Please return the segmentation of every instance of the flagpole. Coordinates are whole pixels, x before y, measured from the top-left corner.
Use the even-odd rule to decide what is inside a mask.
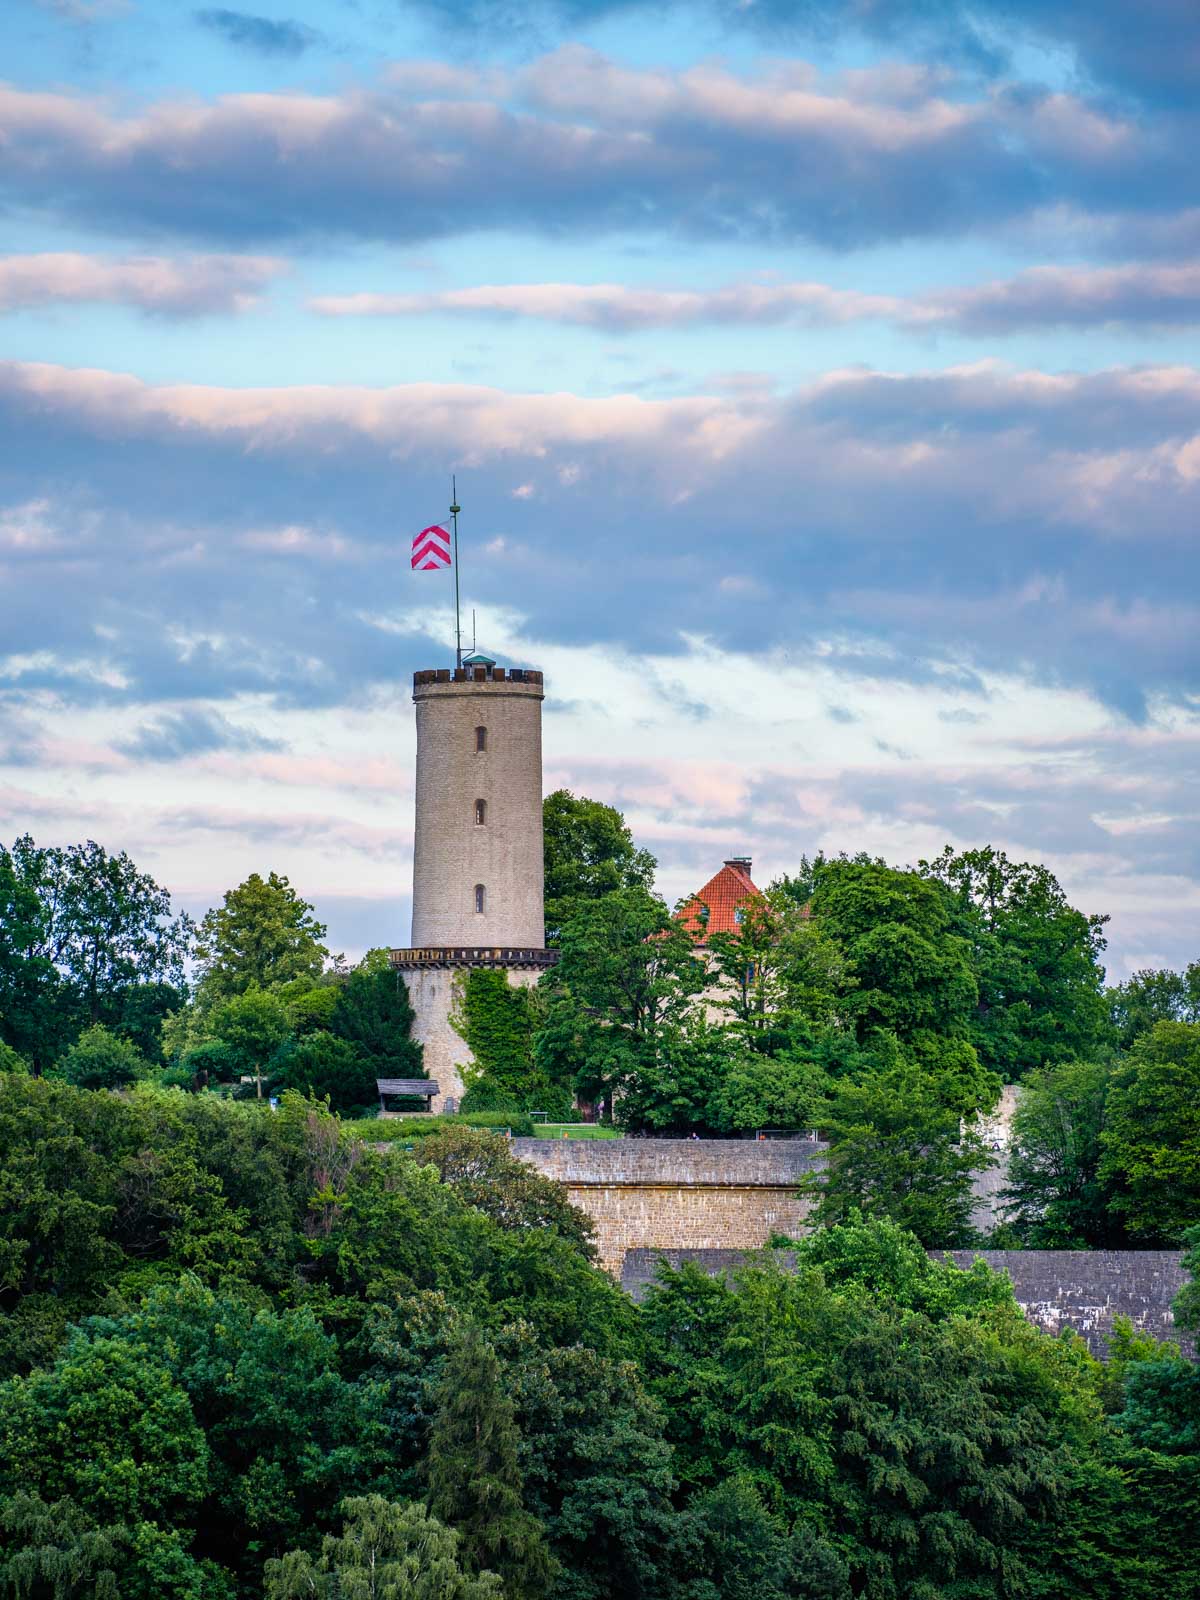
[[[457,502],[456,479],[452,475],[452,502],[450,508],[453,530],[453,561],[455,581],[456,629],[456,669],[462,669],[461,625],[459,579],[458,535],[457,518],[460,508]]]

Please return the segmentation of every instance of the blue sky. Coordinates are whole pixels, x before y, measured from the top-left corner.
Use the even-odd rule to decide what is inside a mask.
[[[452,471],[464,505],[464,591],[491,653],[547,670],[547,780],[618,803],[660,860],[663,893],[688,893],[730,852],[753,854],[761,881],[817,849],[870,849],[905,864],[942,847],[989,842],[1052,866],[1081,907],[1111,913],[1111,975],[1196,957],[1200,633],[1195,526],[1200,493],[1200,189],[1195,172],[1200,16],[1185,0],[1149,0],[1136,17],[1115,0],[1041,0],[497,4],[489,0],[188,7],[154,0],[8,0],[0,102],[0,803],[6,831],[124,846],[195,910],[252,869],[286,871],[327,916],[337,949],[407,940],[412,806],[410,671],[445,660],[451,630],[447,581],[409,574],[407,540],[443,508]]]

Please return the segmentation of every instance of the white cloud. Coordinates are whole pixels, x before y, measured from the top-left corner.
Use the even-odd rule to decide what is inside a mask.
[[[272,257],[216,255],[132,257],[123,259],[69,252],[0,256],[0,313],[70,304],[113,303],[170,316],[193,316],[246,311],[258,303],[265,288],[287,270],[286,263]]]
[[[1164,329],[1200,323],[1200,263],[1179,264],[1131,263],[1116,267],[1033,267],[1011,278],[900,297],[840,288],[819,282],[742,282],[705,290],[612,284],[544,283],[489,285],[407,294],[360,293],[316,296],[308,303],[320,316],[335,317],[491,316],[585,326],[608,334],[706,326],[769,326],[787,323],[826,327],[881,320],[910,331],[1009,334],[1045,327],[1114,325]]]

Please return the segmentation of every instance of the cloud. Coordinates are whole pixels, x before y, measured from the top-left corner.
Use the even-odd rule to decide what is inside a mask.
[[[119,259],[66,252],[0,256],[0,313],[65,304],[110,303],[131,306],[147,312],[178,317],[246,311],[259,302],[262,290],[287,269],[284,262],[263,256],[203,255],[177,258],[149,257]]]
[[[1155,214],[1190,199],[1194,187],[1183,134],[1173,147],[1136,119],[1064,94],[1029,90],[953,95],[935,73],[821,78],[805,63],[778,59],[750,72],[705,65],[672,72],[628,67],[580,46],[569,46],[511,72],[407,62],[374,84],[325,94],[233,94],[208,103],[165,100],[128,113],[69,94],[0,89],[5,138],[0,188],[9,203],[80,221],[221,242],[344,236],[398,240],[434,239],[472,228],[591,233],[612,230],[703,239],[813,240],[840,249],[1000,224],[1055,204]]]
[[[561,283],[491,285],[416,294],[358,294],[314,297],[309,306],[318,313],[329,317],[459,315],[528,319],[590,327],[609,334],[704,326],[767,326],[788,323],[829,327],[869,320],[884,321],[914,331],[1003,334],[1047,327],[1108,325],[1171,328],[1200,321],[1200,264],[1131,264],[1119,267],[1035,267],[1011,278],[971,287],[928,292],[906,298],[841,289],[817,282],[742,283],[705,291]]]
[[[1200,690],[1200,598],[1190,532],[1200,512],[1200,373],[1184,366],[1050,374],[986,363],[918,373],[835,371],[786,395],[751,386],[667,399],[519,393],[462,385],[239,388],[147,384],[124,374],[44,366],[0,365],[0,580],[3,596],[0,684],[93,704],[206,703],[252,694],[280,706],[329,706],[403,688],[443,635],[450,590],[407,571],[407,531],[442,499],[446,472],[457,470],[465,504],[463,573],[469,606],[517,605],[534,637],[669,654],[690,638],[820,662],[843,684],[903,682],[983,700],[989,671],[1018,671],[1041,683],[1080,685],[1129,718],[1145,722],[1159,696],[1182,703]],[[678,705],[697,699],[685,683],[671,690]],[[835,686],[824,703],[847,703]]]
[[[1110,325],[1166,328],[1195,324],[1200,318],[1200,264],[1193,262],[1178,265],[1130,264],[1117,267],[1035,267],[1009,279],[919,299],[912,310],[915,321],[925,314],[929,322],[969,333],[1002,333],[1049,327]]]
[[[1200,65],[1200,16],[1190,0],[1155,0],[1138,14],[1138,26],[1131,30],[1126,0],[927,0],[812,0],[800,7],[792,0],[708,0],[699,11],[734,33],[750,33],[775,45],[854,38],[870,40],[888,50],[955,64],[985,77],[1010,69],[1014,48],[1027,45],[1069,53],[1079,74],[1099,84],[1115,86],[1151,102],[1185,103],[1192,98]],[[421,0],[424,11],[457,29],[556,27],[573,34],[593,21],[650,10],[661,16],[661,3],[649,7],[646,0],[542,0],[515,8],[509,0]],[[695,20],[696,0],[673,9]]]
[[[321,33],[295,20],[275,20],[222,8],[197,10],[193,15],[198,24],[224,37],[228,42],[266,56],[297,57],[321,41]]]
[[[164,714],[142,726],[133,737],[116,745],[122,754],[141,761],[172,762],[216,751],[254,752],[280,750],[280,743],[251,728],[237,727],[221,713],[190,707],[178,711]]]
[[[790,662],[757,646],[738,652],[693,640],[680,654],[662,655],[519,634],[520,618],[487,610],[480,618],[504,660],[527,654],[547,671],[546,781],[617,804],[660,861],[659,886],[669,899],[692,890],[734,851],[753,854],[759,882],[795,867],[804,852],[866,849],[902,865],[941,848],[991,842],[1019,859],[1047,860],[1077,905],[1114,915],[1111,954],[1115,976],[1146,960],[1181,963],[1192,956],[1200,893],[1196,787],[1200,772],[1200,725],[1195,712],[1161,710],[1154,726],[1130,728],[1076,693],[993,676],[986,685],[986,723],[947,722],[941,714],[963,707],[961,691],[948,681],[914,688],[888,678],[844,680],[820,658]],[[330,923],[333,948],[361,947],[347,909],[357,899],[375,904],[373,942],[405,943],[414,735],[407,693],[400,687],[369,700],[290,709],[244,700],[228,703],[229,721],[283,738],[287,753],[217,752],[153,771],[125,759],[105,771],[82,761],[92,731],[114,722],[111,708],[80,709],[43,699],[24,716],[45,738],[34,759],[0,780],[0,824],[15,830],[36,815],[39,837],[96,837],[133,855],[200,913],[250,870],[283,870]]]
[[[872,296],[836,289],[817,283],[741,284],[710,291],[669,290],[605,284],[537,284],[486,286],[419,294],[361,294],[313,297],[309,305],[324,316],[415,316],[432,314],[477,314],[532,319],[593,327],[609,333],[717,324],[767,325],[791,321],[828,326],[869,318],[895,317],[904,303],[890,296]]]

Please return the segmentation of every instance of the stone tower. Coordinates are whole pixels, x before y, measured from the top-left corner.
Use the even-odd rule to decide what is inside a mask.
[[[450,1024],[455,972],[475,966],[504,968],[514,984],[533,984],[558,955],[544,948],[541,720],[542,672],[499,667],[487,658],[473,656],[460,668],[417,671],[413,684],[417,734],[415,822],[411,948],[392,951],[392,963],[405,980],[415,1012],[413,1036],[423,1044],[426,1072],[440,1084],[435,1111],[462,1097],[461,1067],[472,1060],[466,1043]]]

